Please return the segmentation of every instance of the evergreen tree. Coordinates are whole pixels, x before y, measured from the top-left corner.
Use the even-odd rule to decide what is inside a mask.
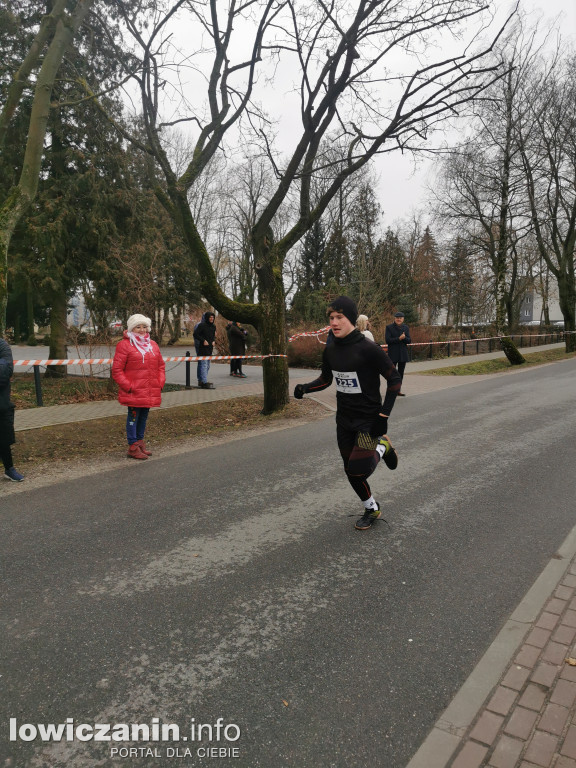
[[[434,323],[438,315],[442,302],[441,277],[441,264],[439,252],[435,239],[427,225],[415,252],[413,268],[414,289],[420,317],[422,321],[430,324]]]
[[[326,283],[325,266],[326,241],[322,221],[318,220],[305,236],[297,270],[297,289],[292,304],[292,308],[296,315],[306,321],[320,321],[324,313],[324,303],[321,292]]]
[[[409,293],[404,295],[399,295],[396,300],[393,306],[396,311],[403,311],[406,324],[417,324],[419,320],[417,309],[415,305],[413,296]]]
[[[326,243],[325,252],[325,276],[328,284],[331,280],[334,284],[345,286],[349,284],[352,278],[352,268],[348,240],[340,221],[338,221],[331,231]]]
[[[443,270],[443,277],[446,307],[447,311],[446,321],[447,325],[459,326],[465,322],[473,322],[475,318],[475,282],[473,261],[465,242],[458,236],[449,251]]]

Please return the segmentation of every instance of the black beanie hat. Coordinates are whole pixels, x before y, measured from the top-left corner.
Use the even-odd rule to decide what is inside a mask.
[[[347,296],[340,296],[333,301],[329,306],[329,311],[336,311],[340,312],[355,326],[358,316],[358,310],[355,302]]]

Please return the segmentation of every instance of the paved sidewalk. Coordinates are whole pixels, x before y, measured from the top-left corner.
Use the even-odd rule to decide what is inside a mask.
[[[86,403],[69,404],[16,410],[15,415],[15,430],[20,431],[65,423],[76,422],[115,416],[124,416],[126,412],[126,406],[121,405],[115,400],[109,401],[97,401]],[[161,409],[197,403],[209,402],[259,394],[263,392],[262,380],[253,381],[241,380],[246,383],[241,387],[225,386],[210,390],[194,389],[163,393]]]
[[[571,662],[576,655],[576,526],[511,617],[406,768],[576,768],[576,668]]]

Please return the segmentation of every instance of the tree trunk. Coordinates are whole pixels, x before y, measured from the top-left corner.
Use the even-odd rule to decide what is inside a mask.
[[[285,408],[289,401],[289,381],[285,329],[285,299],[281,268],[285,254],[276,253],[273,246],[263,245],[256,261],[256,271],[258,276],[261,317],[259,328],[261,342],[262,354],[274,356],[263,360],[264,403],[262,414],[267,415]]]
[[[262,323],[260,330],[262,350],[262,354],[281,355],[277,357],[271,357],[263,359],[264,404],[262,414],[267,415],[282,410],[289,403],[289,378],[286,351],[284,307],[278,304],[276,309],[266,301],[266,305],[270,307],[270,313],[263,307]]]
[[[500,198],[500,212],[498,228],[498,243],[496,257],[496,319],[497,331],[499,335],[503,333],[506,315],[508,314],[508,327],[511,327],[511,302],[507,303],[511,299],[512,291],[507,294],[506,287],[506,276],[508,259],[509,239],[510,182],[511,164],[512,126],[512,102],[513,98],[512,79],[512,68],[508,75],[506,98],[506,136],[503,151],[503,159]],[[514,343],[509,337],[502,337],[501,344],[506,356],[511,365],[519,365],[526,362]]]
[[[174,322],[168,325],[170,333],[170,337],[167,343],[169,346],[174,345],[177,343],[181,336],[181,310],[178,306],[176,309],[176,314],[174,318]]]
[[[51,334],[50,332],[49,359],[65,359],[67,355],[66,335],[67,331],[67,304],[65,292],[62,290],[52,292],[51,301],[50,324]],[[55,378],[67,376],[68,370],[67,365],[53,365],[47,367],[45,378]]]
[[[8,271],[8,255],[11,238],[16,226],[30,204],[30,198],[17,186],[10,193],[0,208],[0,336],[4,336],[6,325],[6,313],[8,289],[7,281]]]
[[[566,276],[565,272],[560,272],[558,276],[559,300],[560,307],[564,320],[564,324],[566,352],[572,352],[576,351],[576,324],[575,320],[576,312],[576,287],[573,277]]]
[[[34,316],[33,293],[32,282],[30,277],[27,282],[27,330],[28,334],[27,343],[29,345],[35,346],[37,342],[34,329]]]
[[[507,358],[511,365],[520,365],[526,362],[526,361],[512,340],[508,337],[500,337],[500,341],[502,348],[505,353]]]
[[[53,85],[65,53],[73,41],[75,35],[92,7],[94,0],[78,0],[73,12],[65,22],[59,17],[56,22],[54,35],[47,50],[35,84],[26,147],[21,175],[18,186],[12,190],[0,208],[0,335],[4,334],[6,319],[8,256],[10,241],[15,228],[36,195],[45,139]],[[57,7],[59,14],[63,12],[64,4],[58,3]],[[46,30],[43,24],[39,35],[44,35]]]

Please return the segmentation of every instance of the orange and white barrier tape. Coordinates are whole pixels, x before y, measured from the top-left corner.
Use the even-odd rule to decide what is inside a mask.
[[[13,366],[37,366],[60,365],[78,365],[113,364],[113,358],[100,358],[98,359],[56,359],[34,360],[19,360],[13,361]],[[267,354],[269,355],[247,355],[225,356],[162,357],[165,362],[178,362],[185,361],[192,362],[202,360],[211,360],[256,359],[263,359],[275,357],[288,357],[285,355]]]
[[[183,357],[164,357],[165,362],[174,362],[208,360],[212,361],[219,360],[248,359],[263,359],[275,357],[287,357],[287,355],[281,354],[269,354],[265,355],[236,355],[232,356],[228,355],[197,356]]]
[[[435,345],[458,344],[471,342],[473,343],[482,341],[499,340],[503,338],[538,338],[552,335],[554,332],[550,333],[536,334],[512,334],[488,337],[482,337],[467,339],[450,339],[442,341],[436,341],[416,342],[408,344],[407,346],[426,346]],[[567,331],[559,330],[554,333],[569,334],[576,333],[576,331]]]
[[[58,365],[98,364],[108,364],[113,362],[113,358],[102,358],[98,359],[65,359],[29,360],[17,360],[13,361],[13,366],[35,366]]]
[[[13,362],[13,366],[37,366],[60,365],[88,365],[113,364],[113,358],[93,358],[89,359],[71,359],[17,360]],[[270,354],[266,355],[238,355],[232,356],[228,355],[164,357],[164,362],[193,362],[201,360],[219,361],[238,359],[263,359],[275,357],[287,358],[285,354]],[[507,336],[484,337],[471,339],[460,339],[440,341],[412,342],[406,346],[422,346],[456,344],[494,340],[498,340],[502,338],[517,338],[521,336],[525,336],[534,338],[552,335],[549,333],[542,334],[514,334]],[[317,337],[328,332],[329,325],[317,331],[297,333],[289,338],[288,343],[299,337]],[[576,333],[576,331],[561,331],[556,332],[566,335]],[[386,350],[389,346],[384,343],[381,347]]]
[[[542,334],[513,334],[500,336],[486,337],[481,337],[470,339],[453,339],[441,341],[412,342],[406,346],[423,346],[453,344],[482,341],[497,340],[503,338],[528,336],[535,338],[542,336],[550,336],[551,332]],[[289,343],[298,338],[305,337],[316,337],[320,344],[325,344],[326,342],[320,340],[318,337],[328,332],[331,328],[328,326],[313,332],[303,332],[292,335],[288,340]],[[576,333],[576,331],[565,331],[561,330],[556,333]],[[382,343],[381,347],[386,350],[388,345]]]
[[[288,343],[289,343],[298,338],[305,337],[318,337],[318,336],[328,332],[330,329],[330,325],[323,328],[313,332],[303,332],[297,333],[288,338]]]

